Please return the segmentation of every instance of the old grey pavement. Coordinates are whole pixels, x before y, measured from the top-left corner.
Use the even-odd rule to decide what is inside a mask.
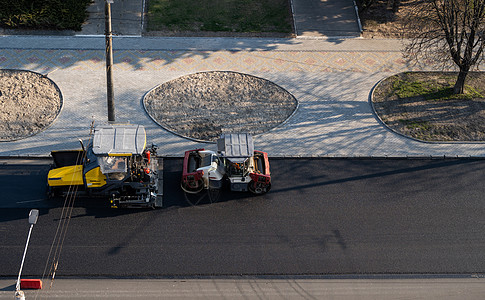
[[[45,289],[39,290],[25,290],[26,299],[66,299],[133,299],[270,299],[360,299],[365,300],[386,299],[482,299],[485,288],[483,283],[484,279],[459,277],[419,279],[339,279],[337,275],[334,279],[295,279],[291,278],[271,279],[185,279],[181,280],[173,279],[56,279],[53,288],[49,288],[50,281],[44,282]],[[15,279],[1,279],[0,284],[0,299],[13,299]]]

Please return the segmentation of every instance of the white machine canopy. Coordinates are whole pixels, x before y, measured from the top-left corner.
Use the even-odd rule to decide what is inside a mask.
[[[142,154],[146,146],[146,135],[145,128],[141,125],[100,125],[95,127],[93,141],[93,153],[97,155],[111,155],[115,156],[130,155],[138,155]]]
[[[254,148],[253,139],[250,134],[224,134],[217,140],[218,152],[231,161],[235,163],[242,163],[248,158],[254,155]]]

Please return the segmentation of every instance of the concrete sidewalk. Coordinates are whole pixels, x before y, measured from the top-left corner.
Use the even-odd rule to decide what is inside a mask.
[[[294,24],[297,37],[310,38],[345,37],[359,37],[361,33],[361,26],[357,14],[354,0],[291,0],[294,14]]]
[[[353,0],[292,0],[291,5],[293,16],[293,24],[295,28],[295,32],[298,37],[309,38],[352,37],[359,37],[361,32],[360,23]],[[147,0],[116,0],[111,6],[113,29],[113,35],[134,36],[140,36],[146,33],[146,24]],[[92,4],[88,7],[89,18],[83,26],[82,31],[75,35],[104,35],[105,29],[105,23],[104,0],[94,0]]]
[[[134,36],[141,36],[144,30],[144,17],[146,0],[116,0],[111,5],[112,25],[113,23],[112,31],[113,35]],[[82,31],[75,34],[79,36],[105,35],[105,0],[94,0],[88,7],[89,18],[82,27]]]

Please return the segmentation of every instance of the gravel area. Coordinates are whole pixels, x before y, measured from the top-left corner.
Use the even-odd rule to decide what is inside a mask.
[[[166,129],[179,135],[202,141],[215,141],[223,133],[250,133],[254,135],[260,134],[268,131],[282,123],[290,117],[297,107],[297,101],[289,92],[268,80],[240,73],[221,71],[214,71],[187,75],[162,84],[152,90],[145,96],[144,101],[145,108],[152,119]]]
[[[182,136],[203,141],[214,141],[223,133],[249,133],[256,135],[268,131],[282,123],[290,117],[297,107],[297,101],[290,93],[268,80],[240,73],[216,71],[200,73],[184,76],[162,84],[148,92],[144,99],[145,108],[153,120],[168,130]],[[50,126],[55,120],[62,106],[62,96],[56,85],[49,79],[35,72],[16,70],[0,70],[0,142],[17,140],[36,134]]]
[[[56,118],[60,111],[62,103],[61,93],[55,84],[49,79],[39,74],[30,71],[12,70],[0,70],[0,141],[11,141],[21,139],[38,133],[52,124]]]

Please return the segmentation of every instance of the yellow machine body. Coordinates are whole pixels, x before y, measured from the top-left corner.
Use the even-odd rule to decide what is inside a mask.
[[[97,167],[93,169],[87,172],[86,172],[85,176],[86,182],[86,187],[89,188],[95,188],[104,186],[106,183],[106,176],[101,172],[100,167]]]
[[[50,170],[48,174],[48,186],[61,186],[80,185],[84,185],[83,178],[83,165],[74,165],[72,166],[67,166]]]

